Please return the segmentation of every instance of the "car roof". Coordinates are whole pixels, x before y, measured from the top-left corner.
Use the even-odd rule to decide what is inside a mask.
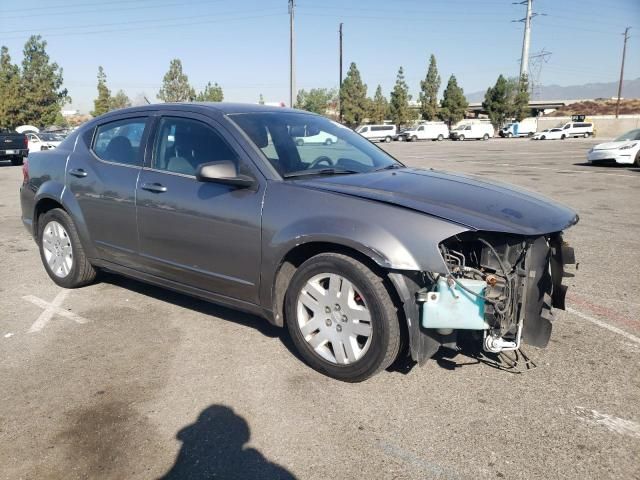
[[[197,111],[214,111],[224,115],[244,113],[269,112],[290,113],[294,112],[312,114],[309,112],[283,107],[244,103],[220,102],[186,102],[184,103],[160,103],[126,108],[112,111],[105,115],[116,114],[121,114],[168,109],[172,110]]]

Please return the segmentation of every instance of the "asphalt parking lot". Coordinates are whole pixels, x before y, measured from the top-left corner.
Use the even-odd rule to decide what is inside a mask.
[[[422,367],[385,372],[362,384],[344,384],[319,375],[296,358],[285,333],[257,318],[115,276],[104,276],[101,282],[79,290],[62,290],[50,281],[40,263],[36,246],[21,225],[18,192],[21,168],[0,163],[0,479],[107,478],[228,478],[541,479],[640,479],[640,223],[640,169],[583,165],[586,150],[598,140],[539,141],[494,139],[489,141],[397,143],[382,146],[408,165],[465,172],[531,189],[577,209],[582,221],[564,236],[575,248],[580,267],[569,283],[568,311],[558,315],[548,349],[525,348],[537,367],[519,374],[497,370],[467,352],[442,354]]]

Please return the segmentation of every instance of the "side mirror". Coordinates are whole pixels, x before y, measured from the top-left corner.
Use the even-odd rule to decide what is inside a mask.
[[[233,186],[240,188],[247,188],[252,187],[255,183],[255,179],[249,176],[238,174],[235,163],[230,161],[219,161],[201,164],[196,171],[196,179],[201,182],[205,182],[218,183]]]

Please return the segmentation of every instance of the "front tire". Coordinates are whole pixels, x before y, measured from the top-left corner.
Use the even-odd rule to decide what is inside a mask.
[[[95,278],[96,272],[86,256],[74,223],[70,216],[64,210],[57,208],[47,211],[38,221],[38,243],[42,262],[49,277],[58,285],[64,288],[77,288],[91,283]]]
[[[418,139],[416,135],[414,135],[411,137],[411,141],[413,142],[416,142]]]
[[[437,141],[443,141],[444,139],[444,137],[441,133],[439,136],[438,134]]]
[[[635,158],[634,165],[636,167],[640,168],[640,151],[638,151]]]
[[[329,138],[327,138],[324,143],[325,145],[329,146],[333,144],[333,141]]]
[[[487,141],[489,139],[489,135],[488,134],[484,134],[484,136],[482,138],[483,141]]]
[[[392,137],[388,136],[386,138],[385,136],[384,142],[386,143],[390,143],[392,141]]]
[[[459,135],[458,138],[459,141],[464,141],[465,138],[464,135]]]
[[[320,372],[336,379],[349,382],[360,382],[388,367],[397,357],[400,346],[400,329],[398,313],[383,279],[365,265],[349,256],[333,253],[324,253],[311,258],[302,264],[295,273],[289,285],[285,301],[286,323],[292,339],[298,351],[308,365]]]

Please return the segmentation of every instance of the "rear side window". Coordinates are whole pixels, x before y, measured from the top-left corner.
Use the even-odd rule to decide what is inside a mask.
[[[238,167],[238,157],[228,144],[223,140],[221,136],[208,125],[199,121],[186,118],[172,117],[163,117],[160,123],[154,151],[154,168],[160,170],[187,175],[195,175],[200,164],[218,161],[233,161]]]
[[[146,124],[146,118],[132,118],[112,122],[98,126],[94,138],[92,149],[96,156],[102,160],[126,165],[139,166],[142,164],[142,140]]]

